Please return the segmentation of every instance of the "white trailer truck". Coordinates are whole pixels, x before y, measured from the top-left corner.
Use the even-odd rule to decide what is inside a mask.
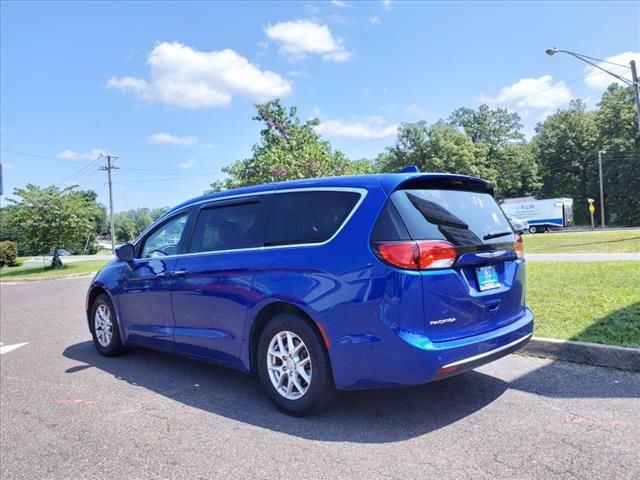
[[[573,225],[573,199],[569,198],[555,198],[538,200],[531,198],[523,198],[505,199],[501,204],[503,211],[508,214],[528,221],[530,233],[545,232],[553,228],[561,228]]]

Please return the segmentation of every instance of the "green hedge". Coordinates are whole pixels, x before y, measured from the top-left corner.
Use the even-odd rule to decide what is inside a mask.
[[[17,259],[18,255],[18,250],[17,245],[13,242],[7,240],[7,241],[0,242],[0,266],[9,266],[11,267],[20,265]]]

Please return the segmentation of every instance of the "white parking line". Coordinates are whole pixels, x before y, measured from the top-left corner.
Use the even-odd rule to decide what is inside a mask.
[[[2,355],[21,347],[28,344],[30,342],[26,342],[22,343],[9,345],[4,346],[4,345],[0,343],[0,355]]]

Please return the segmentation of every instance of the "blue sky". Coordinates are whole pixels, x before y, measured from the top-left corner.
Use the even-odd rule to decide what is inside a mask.
[[[520,112],[529,135],[538,121],[575,98],[584,98],[592,108],[608,83],[605,75],[591,75],[585,65],[566,55],[546,56],[544,50],[554,46],[625,64],[632,55],[640,61],[640,2],[484,2],[231,2],[2,2],[1,6],[0,81],[0,123],[5,195],[29,182],[40,185],[79,183],[82,188],[94,188],[107,205],[106,175],[94,160],[100,150],[120,156],[114,176],[115,210],[172,205],[204,191],[210,182],[221,177],[219,168],[251,155],[251,147],[258,139],[260,125],[252,120],[254,103],[280,96],[286,105],[296,105],[302,117],[317,116],[322,122],[320,132],[351,158],[374,157],[395,140],[395,130],[401,122],[438,120],[460,106],[476,107],[483,101]]]

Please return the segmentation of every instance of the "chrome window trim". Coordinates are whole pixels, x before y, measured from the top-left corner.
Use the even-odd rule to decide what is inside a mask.
[[[444,369],[456,366],[458,366],[473,362],[500,352],[510,348],[529,339],[534,334],[530,333],[508,344],[486,352],[454,362],[445,365],[440,369]]]
[[[360,194],[360,197],[348,215],[333,235],[328,239],[322,242],[289,244],[285,245],[266,246],[235,249],[220,250],[186,253],[160,257],[156,258],[164,259],[179,258],[193,256],[240,252],[261,251],[277,249],[323,246],[331,242],[343,229],[362,204],[369,191],[365,188],[345,187],[302,187],[279,190],[272,190],[226,196],[214,199],[207,199],[191,204],[176,212],[172,212],[171,216],[177,213],[195,206],[206,204],[215,205],[215,203],[237,198],[261,196],[264,195],[274,195],[286,193],[303,192],[319,192],[342,191],[352,192]],[[145,236],[147,231],[153,229],[155,225],[166,220],[163,216],[155,222],[142,233],[134,243]]]

